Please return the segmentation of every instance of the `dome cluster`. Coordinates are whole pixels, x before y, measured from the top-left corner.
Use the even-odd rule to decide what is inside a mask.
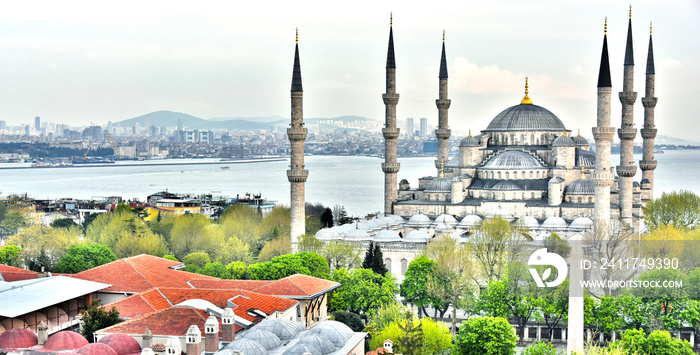
[[[247,330],[243,335],[227,345],[214,354],[219,355],[229,355],[236,351],[241,351],[247,355],[266,355],[271,352],[280,353],[278,347],[284,346],[286,350],[280,354],[287,355],[301,355],[305,353],[310,353],[316,355],[324,355],[332,353],[343,347],[355,333],[345,324],[335,321],[325,321],[318,324],[312,329],[307,331],[301,324],[284,319],[267,319]]]

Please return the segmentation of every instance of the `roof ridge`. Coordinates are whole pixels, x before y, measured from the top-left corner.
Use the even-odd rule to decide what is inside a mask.
[[[126,261],[126,259],[129,259],[134,257],[124,258],[126,264],[127,264],[140,276],[141,276],[144,281],[153,287],[156,288],[156,286],[151,283],[136,267],[129,262]],[[145,254],[140,254],[143,255]]]

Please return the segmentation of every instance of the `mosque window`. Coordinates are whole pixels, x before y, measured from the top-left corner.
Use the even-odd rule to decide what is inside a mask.
[[[533,177],[533,173],[531,170],[529,173],[529,178],[532,179]]]
[[[388,273],[389,273],[393,272],[391,270],[391,259],[388,258],[384,260],[385,265],[387,269]]]
[[[531,194],[531,198],[534,199],[535,199],[535,192],[532,192]]]
[[[593,203],[593,198],[592,197],[588,197],[588,203]]]
[[[408,263],[406,259],[402,259],[401,262],[401,275],[405,275],[405,274],[407,270]]]
[[[509,172],[505,172],[505,179],[508,180],[509,178]]]
[[[579,204],[582,203],[582,198],[580,197],[578,197],[578,202]]]
[[[497,172],[497,178],[500,179],[501,179],[501,172]]]

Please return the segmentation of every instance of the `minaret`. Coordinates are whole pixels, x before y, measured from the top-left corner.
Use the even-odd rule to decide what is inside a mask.
[[[616,129],[611,126],[611,95],[612,89],[607,41],[607,19],[606,17],[604,38],[599,72],[597,88],[598,95],[597,108],[597,124],[592,130],[596,145],[595,153],[596,159],[596,166],[591,180],[594,184],[595,188],[594,213],[594,226],[596,235],[603,238],[610,235],[610,188],[614,181],[614,176],[611,165],[611,143]]]
[[[657,130],[654,123],[654,110],[658,99],[654,97],[655,75],[651,29],[650,24],[650,33],[646,72],[646,78],[645,97],[642,98],[642,103],[644,107],[644,127],[640,132],[643,139],[643,158],[640,162],[640,167],[642,171],[642,186],[645,187],[645,182],[648,181],[649,194],[647,198],[653,199],[654,175],[654,171],[658,163],[654,158],[654,140],[657,134]]]
[[[292,251],[296,253],[297,245],[298,236],[305,234],[305,185],[308,175],[308,170],[305,169],[304,160],[304,144],[307,134],[307,130],[304,126],[303,119],[303,93],[300,66],[298,44],[298,32],[297,30],[294,63],[291,91],[291,125],[287,130],[287,134],[290,141],[291,149],[291,164],[287,174],[291,187],[291,239]]]
[[[385,176],[385,184],[384,188],[385,194],[385,213],[389,214],[393,213],[393,203],[397,198],[397,174],[401,165],[397,161],[397,138],[399,135],[399,130],[396,126],[396,106],[400,96],[396,92],[396,79],[395,74],[396,68],[395,63],[393,37],[393,16],[390,22],[390,29],[386,67],[386,92],[382,96],[385,106],[385,127],[381,130],[385,139],[385,161],[381,166]]]
[[[441,60],[439,74],[439,97],[436,101],[436,105],[438,109],[438,128],[434,131],[438,140],[438,155],[435,164],[439,171],[441,168],[441,162],[445,161],[449,161],[449,138],[451,134],[451,131],[448,127],[448,111],[451,101],[448,97],[448,76],[445,49],[445,34],[443,30],[443,38]]]
[[[633,179],[637,169],[633,161],[633,157],[634,139],[636,135],[636,131],[633,120],[633,106],[637,96],[637,93],[633,91],[634,73],[634,62],[631,19],[631,6],[630,11],[625,55],[624,62],[623,91],[619,93],[619,97],[622,107],[621,127],[618,131],[618,135],[620,139],[620,164],[617,168],[617,173],[620,177],[619,181],[620,219],[624,226],[633,227],[632,206],[633,208]]]

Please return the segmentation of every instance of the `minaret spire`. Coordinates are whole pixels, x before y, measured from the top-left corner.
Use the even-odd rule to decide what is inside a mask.
[[[627,41],[625,52],[623,83],[623,91],[619,93],[619,98],[622,105],[622,111],[621,126],[618,131],[618,135],[620,139],[620,164],[617,168],[617,173],[620,177],[619,183],[620,215],[621,220],[624,225],[637,229],[633,222],[633,179],[637,170],[633,160],[633,155],[634,141],[637,131],[634,127],[633,113],[633,106],[638,94],[633,91],[634,75],[634,65],[631,14],[631,7],[630,9],[630,17],[628,26]]]
[[[597,125],[592,130],[596,145],[596,160],[595,169],[591,180],[594,184],[595,193],[594,206],[594,226],[596,235],[605,238],[610,234],[610,223],[611,219],[610,206],[610,189],[614,181],[614,175],[611,169],[611,145],[615,130],[611,125],[611,99],[612,85],[611,81],[607,39],[607,17],[605,23],[605,28],[599,72],[597,89],[598,93],[597,112]]]
[[[389,214],[393,213],[393,204],[397,198],[397,174],[401,165],[397,161],[397,139],[399,135],[399,130],[396,126],[396,109],[399,99],[399,94],[396,93],[396,70],[394,54],[393,31],[393,13],[390,20],[390,30],[386,66],[386,91],[382,96],[385,106],[385,127],[381,129],[385,140],[385,161],[381,166],[385,175],[384,196],[384,203],[385,213]]]
[[[287,172],[288,180],[290,184],[291,226],[291,244],[293,253],[297,251],[298,236],[305,234],[305,185],[308,175],[308,170],[305,169],[304,160],[304,144],[307,134],[307,130],[304,126],[303,119],[303,94],[299,56],[298,41],[298,30],[296,30],[296,37],[295,54],[291,90],[291,122],[290,126],[287,130],[287,134],[290,141],[290,168]]]
[[[436,101],[436,105],[438,109],[438,127],[435,131],[436,138],[438,139],[438,153],[435,165],[439,174],[444,174],[444,161],[449,161],[449,139],[451,135],[451,131],[448,125],[448,110],[452,101],[448,97],[448,78],[445,48],[445,33],[443,30],[443,38],[439,76],[439,97]]]
[[[642,171],[642,181],[641,185],[642,191],[642,200],[648,200],[653,198],[654,180],[654,171],[658,163],[654,158],[654,143],[657,132],[654,122],[654,112],[658,99],[654,97],[655,85],[655,74],[653,50],[652,37],[652,29],[650,23],[650,31],[648,52],[645,77],[645,95],[642,99],[642,103],[644,107],[644,126],[640,131],[643,141],[643,158],[640,162],[640,168]]]

